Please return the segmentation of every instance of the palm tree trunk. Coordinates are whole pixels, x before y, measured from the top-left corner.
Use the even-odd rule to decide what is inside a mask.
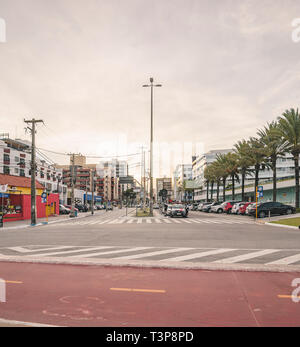
[[[235,200],[235,188],[234,175],[232,175],[231,179],[232,177],[232,200]]]
[[[242,187],[241,200],[244,201],[245,201],[245,194],[244,189],[245,191],[244,187],[245,189],[245,173],[243,170],[242,175],[242,185],[241,189]]]
[[[206,200],[208,203],[209,199],[209,181],[206,181],[206,189],[207,187],[206,192]]]
[[[211,193],[210,191],[211,195],[211,202],[213,199],[213,191],[214,185],[214,181],[212,181],[211,184]]]
[[[219,201],[219,188],[220,182],[218,179],[217,184],[217,201]]]
[[[225,197],[226,199],[225,194],[226,180],[226,178],[223,178],[223,202],[225,202]]]
[[[276,202],[277,198],[277,179],[276,164],[277,158],[275,157],[273,157],[272,160],[273,179],[273,202]]]
[[[259,173],[260,165],[255,165],[255,180],[254,195],[254,203],[256,200],[256,191],[258,186],[259,178]]]
[[[295,168],[295,207],[298,208],[299,208],[299,152],[298,154],[294,156]]]

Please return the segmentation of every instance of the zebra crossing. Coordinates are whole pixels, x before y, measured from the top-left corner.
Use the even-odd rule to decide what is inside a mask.
[[[76,260],[85,259],[97,261],[103,259],[108,260],[129,261],[133,260],[138,261],[154,261],[159,263],[163,262],[171,263],[178,262],[182,263],[187,262],[198,263],[196,262],[219,264],[252,264],[275,265],[300,265],[300,249],[249,249],[227,248],[201,248],[179,247],[159,247],[137,246],[125,247],[127,246],[113,246],[109,245],[101,246],[45,246],[40,246],[4,247],[0,248],[0,260],[17,256],[25,258],[36,259],[54,258],[58,260],[63,259]]]
[[[145,218],[140,217],[136,218],[132,217],[119,217],[115,218],[98,218],[90,220],[86,219],[77,221],[75,220],[55,223],[55,225],[64,226],[94,226],[106,224],[108,225],[125,224],[180,224],[184,225],[193,224],[211,224],[215,225],[230,224],[254,224],[254,221],[247,219],[242,220],[237,218],[228,219],[224,218],[209,219],[193,218],[171,218],[143,217]]]

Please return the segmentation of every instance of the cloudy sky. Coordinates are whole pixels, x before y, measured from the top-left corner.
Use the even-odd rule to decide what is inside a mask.
[[[150,90],[142,87],[152,75],[157,83],[162,83],[164,87],[155,89],[155,141],[164,143],[185,142],[203,143],[205,150],[231,147],[237,140],[254,135],[257,129],[278,116],[287,108],[298,107],[300,103],[300,44],[292,41],[292,20],[300,17],[300,2],[295,0],[70,0],[0,0],[0,18],[5,19],[7,35],[6,43],[0,43],[0,132],[9,132],[11,136],[25,137],[23,119],[34,117],[44,119],[46,126],[38,126],[38,146],[56,151],[101,155],[108,154],[110,146],[116,146],[119,153],[134,151],[130,143],[149,143]]]

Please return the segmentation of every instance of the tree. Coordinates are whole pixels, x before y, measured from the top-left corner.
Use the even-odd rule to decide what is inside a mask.
[[[250,150],[250,146],[248,142],[247,141],[243,139],[242,141],[238,141],[234,146],[234,151],[237,155],[237,159],[238,163],[239,171],[241,175],[241,200],[245,202],[245,179],[247,174],[252,174],[253,172],[252,168],[250,167],[254,165],[253,160],[249,155]]]
[[[258,187],[259,179],[259,171],[264,169],[269,166],[266,162],[267,153],[265,145],[258,139],[252,136],[248,142],[249,144],[249,156],[251,159],[253,163],[255,175],[254,194],[254,199],[255,199],[257,187]]]
[[[204,177],[206,181],[207,191],[207,202],[209,199],[209,183],[210,185],[211,190],[210,193],[210,199],[212,202],[213,196],[213,191],[215,178],[213,172],[212,168],[210,163],[209,165],[207,165],[204,171]]]
[[[219,201],[219,189],[223,173],[223,168],[221,164],[216,160],[211,165],[212,174],[215,179],[215,180],[217,184],[217,191],[216,200]]]
[[[236,179],[239,183],[239,178],[238,174],[239,170],[238,163],[238,157],[236,153],[228,152],[225,156],[226,171],[231,178],[232,184],[232,200],[236,199],[235,198],[235,181]]]
[[[275,202],[277,199],[277,176],[276,167],[277,159],[283,156],[287,151],[287,142],[283,138],[280,133],[278,123],[274,121],[269,123],[262,129],[258,131],[258,135],[260,140],[263,144],[265,146],[267,159],[270,163],[271,168],[273,172],[273,201]]]
[[[223,187],[223,201],[224,203],[226,199],[225,195],[226,191],[225,192],[226,186],[226,181],[228,177],[227,166],[226,158],[226,154],[217,154],[216,159],[217,162],[222,173],[221,174],[222,181]]]
[[[292,153],[295,166],[295,204],[296,208],[299,208],[299,165],[300,143],[300,116],[297,110],[291,108],[290,110],[286,110],[282,115],[283,116],[278,117],[278,126],[279,132],[285,142],[286,147],[287,151]]]

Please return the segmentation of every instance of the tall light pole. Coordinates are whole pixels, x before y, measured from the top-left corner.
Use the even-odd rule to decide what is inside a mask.
[[[160,84],[153,84],[154,80],[151,76],[150,81],[150,85],[143,85],[143,87],[150,87],[151,89],[151,120],[150,139],[150,216],[153,216],[153,88],[156,87],[162,87],[162,85]]]

